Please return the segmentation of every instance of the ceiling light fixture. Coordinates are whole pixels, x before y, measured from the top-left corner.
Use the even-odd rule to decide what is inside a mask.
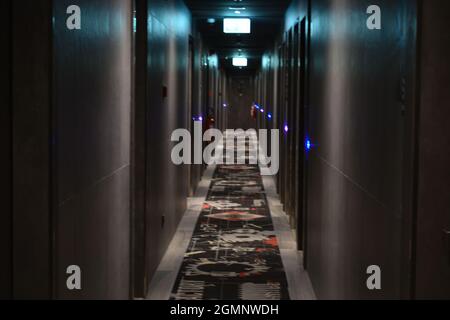
[[[246,58],[239,57],[237,58],[233,58],[233,66],[240,67],[247,67],[248,65],[248,59]]]
[[[251,20],[247,18],[226,18],[223,20],[224,28],[224,33],[244,34],[248,34],[251,33]]]

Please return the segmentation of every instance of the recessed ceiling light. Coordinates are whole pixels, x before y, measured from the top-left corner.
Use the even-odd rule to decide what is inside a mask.
[[[232,33],[243,34],[247,34],[251,33],[251,20],[247,18],[225,18],[223,22],[224,24],[224,33]]]

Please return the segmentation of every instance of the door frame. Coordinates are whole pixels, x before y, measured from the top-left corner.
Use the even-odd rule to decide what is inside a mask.
[[[147,175],[148,171],[147,164],[147,148],[148,144],[147,137],[148,116],[147,95],[147,79],[148,65],[147,61],[148,47],[147,13],[148,9],[147,0],[134,0],[134,10],[136,17],[136,33],[134,34],[133,51],[133,58],[132,69],[134,73],[132,77],[133,81],[132,92],[134,96],[132,100],[131,147],[131,218],[131,230],[130,234],[131,238],[130,271],[130,298],[145,298],[148,286],[147,246],[146,219],[147,212],[146,197],[148,187],[147,182]]]
[[[194,38],[191,34],[189,37],[188,51],[188,59],[187,82],[188,86],[187,95],[187,105],[188,109],[186,117],[186,127],[189,132],[193,133],[193,121],[194,113],[193,115],[194,97],[194,91],[195,74],[194,70],[195,64],[195,49]],[[193,197],[195,190],[195,184],[193,180],[193,168],[189,165],[186,170],[187,170],[187,193],[188,197]]]

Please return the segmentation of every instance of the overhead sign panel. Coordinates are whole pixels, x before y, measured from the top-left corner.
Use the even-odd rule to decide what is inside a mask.
[[[247,18],[225,18],[224,21],[224,33],[245,34],[250,34],[251,32],[251,20]]]

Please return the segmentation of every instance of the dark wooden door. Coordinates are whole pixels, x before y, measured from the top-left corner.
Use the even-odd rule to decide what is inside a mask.
[[[438,3],[433,1],[422,1],[420,33],[421,41],[419,66],[420,78],[420,105],[418,139],[418,170],[416,242],[415,277],[415,297],[419,299],[450,299],[450,168],[450,128],[448,124],[450,117],[450,78],[449,74],[450,66],[448,58],[450,54],[450,34],[446,30],[450,15],[450,2],[444,1]]]

